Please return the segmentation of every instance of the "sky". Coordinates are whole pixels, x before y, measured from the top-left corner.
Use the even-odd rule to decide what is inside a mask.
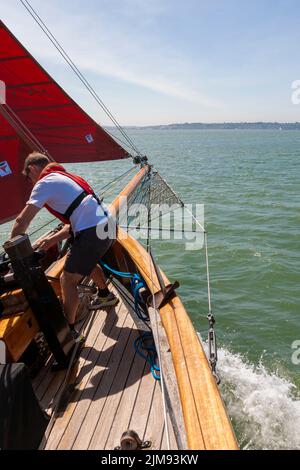
[[[98,93],[103,101],[122,125],[152,125],[191,122],[273,121],[289,122],[300,121],[300,106],[292,103],[292,83],[300,78],[300,0],[72,0],[30,0],[31,4],[48,27]],[[111,124],[108,118],[93,100],[50,42],[36,24],[19,0],[0,0],[0,17],[13,33],[63,88],[86,110],[99,122],[105,125]]]

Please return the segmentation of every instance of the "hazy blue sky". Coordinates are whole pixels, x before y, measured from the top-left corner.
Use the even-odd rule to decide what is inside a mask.
[[[138,125],[181,122],[209,122],[266,120],[271,121],[300,121],[300,107],[291,103],[291,85],[294,80],[300,80],[300,0],[81,0],[30,0],[33,6],[96,89],[106,104],[124,125]],[[108,124],[108,118],[97,108],[50,43],[18,0],[0,0],[1,18],[30,51],[66,90],[100,122]]]

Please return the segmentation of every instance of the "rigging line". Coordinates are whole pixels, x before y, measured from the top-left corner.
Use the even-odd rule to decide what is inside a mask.
[[[28,127],[25,124],[7,103],[6,104],[1,106],[1,108],[6,115],[8,117],[12,120],[10,121],[15,121],[15,125],[19,127],[21,131],[25,134],[27,133],[27,137],[32,140],[35,144],[35,146],[38,146],[40,150],[41,149],[45,150],[41,143],[38,140],[32,133]]]
[[[147,252],[149,252],[151,243],[151,234],[150,227],[151,221],[150,223],[151,217],[151,190],[153,177],[153,173],[151,171],[149,178],[148,195],[149,199],[148,200],[148,206],[147,223],[148,227],[147,234]]]
[[[164,416],[166,431],[167,445],[169,451],[170,449],[170,439],[168,422],[167,415],[165,392],[165,386],[163,369],[162,360],[161,362],[160,338],[158,326],[158,310],[156,306],[156,302],[154,292],[153,290],[152,295],[153,306],[155,313],[156,332],[157,342],[158,342],[157,349],[160,371],[160,377],[162,396],[162,400]],[[152,290],[154,283],[153,279],[153,275],[152,260],[149,254],[150,268],[150,276],[152,284]],[[150,235],[149,251],[150,253],[151,247],[151,237]]]
[[[90,93],[108,116],[116,126],[130,145],[133,150],[140,156],[143,156],[132,140],[125,131],[119,124],[116,119],[106,106],[99,96],[95,91],[63,48],[57,40],[34,9],[27,0],[20,0],[20,1],[26,9],[46,35],[74,72]]]
[[[169,228],[153,227],[153,229],[150,225],[150,230],[156,232],[154,231],[164,232],[166,231],[172,233],[182,233],[180,234],[189,233],[197,233],[202,234],[202,232],[194,230],[187,230],[181,229],[183,230]],[[140,225],[135,226],[125,225],[119,225],[122,229],[139,230],[148,230],[148,226],[138,226]]]
[[[212,312],[211,298],[210,279],[209,265],[208,256],[208,247],[207,232],[204,232],[205,246],[206,271],[207,279],[208,303],[208,309],[209,311],[207,317],[209,323],[208,342],[209,357],[209,361],[213,375],[216,381],[217,385],[219,385],[221,381],[219,376],[216,370],[218,358],[216,335],[214,328],[215,318]]]
[[[101,187],[100,187],[98,191],[102,191],[112,185],[115,184],[128,175],[136,170],[136,167],[131,167],[131,168],[105,185]],[[101,183],[99,183],[93,186],[96,188]]]
[[[111,197],[116,191],[116,188],[114,187],[112,187],[107,189],[103,192],[98,193],[98,197],[99,195],[100,199],[104,199],[104,197],[107,199]],[[107,201],[106,202],[107,204]]]
[[[209,313],[210,315],[212,311],[211,298],[210,278],[209,266],[208,255],[208,245],[207,232],[204,232],[205,246],[205,251],[206,267],[207,281],[208,297],[208,301]]]
[[[156,217],[152,217],[150,220],[150,222],[154,221],[164,216],[165,215],[170,214],[174,214],[176,210],[177,210],[180,208],[173,210],[168,210],[164,212],[162,212],[158,215]]]
[[[27,10],[43,31],[58,51],[63,57],[74,72],[81,81],[92,95],[94,98],[116,126],[131,145],[131,147],[138,153],[139,153],[133,142],[131,141],[129,137],[121,127],[117,121],[89,83],[85,78],[72,60],[63,48],[56,39],[40,17],[27,0],[25,0],[28,6],[26,6],[23,0],[20,0],[23,5]],[[28,10],[31,9],[32,11]]]
[[[121,139],[111,132],[106,129],[108,128],[103,127],[103,128],[105,131],[107,133],[116,140],[117,140],[125,146],[132,150],[134,150],[129,144],[125,142]],[[133,157],[130,153],[130,157],[133,158]]]
[[[141,194],[141,201],[145,201],[144,200],[147,195],[146,193],[147,191],[147,183],[149,186],[150,182],[150,177],[148,172],[143,178],[140,184],[135,190],[128,198],[128,206],[134,204],[136,201],[139,195]],[[144,189],[145,187],[146,185],[146,189]],[[142,192],[143,190],[144,192],[144,193]]]
[[[19,136],[24,139],[27,144],[32,148],[37,149],[42,152],[48,154],[46,150],[42,145],[35,137],[21,120],[7,104],[4,106],[0,106],[0,112],[10,124],[16,131]]]
[[[14,120],[7,111],[4,111],[4,108],[0,108],[1,113],[4,117],[6,120],[16,132],[18,136],[24,140],[29,146],[30,147],[32,147],[33,143],[26,135],[23,131]]]
[[[145,182],[145,179],[143,179],[140,184],[139,187],[139,191],[138,191],[135,189],[128,197],[127,195],[126,206],[122,208],[118,215],[118,219],[119,221],[123,219],[125,215],[127,221],[129,216],[128,212],[130,208],[135,202],[136,201],[139,194],[142,194],[142,189]]]
[[[139,195],[141,194],[137,191],[133,196],[134,197],[129,197],[127,200],[127,207],[130,209],[133,205],[138,204],[141,206],[145,204],[142,203],[145,201],[145,195]],[[141,189],[142,191],[142,188]]]
[[[98,197],[99,195],[100,199],[104,199],[105,196],[106,200],[108,198],[112,195],[113,195],[114,192],[116,188],[112,187],[113,188],[108,188],[105,192],[99,193],[98,192]]]
[[[134,218],[137,216],[134,214],[130,214],[131,209],[133,206],[134,205],[144,206],[147,211],[147,209],[144,203],[145,198],[141,199],[136,203],[135,204],[136,198],[135,196],[135,199],[132,201],[131,199],[127,200],[127,206],[124,206],[120,212],[118,216],[119,223],[125,219],[126,223],[128,223],[128,220],[132,218]],[[139,212],[140,216],[143,215],[144,217],[144,212],[143,214],[140,210]]]
[[[37,150],[46,155],[52,160],[53,159],[47,150],[43,146],[39,141],[31,132],[29,129],[23,122],[14,112],[7,104],[6,106],[10,112],[7,111],[2,108],[4,114],[6,119],[12,126],[14,128],[21,138],[23,138],[28,145],[33,149]]]
[[[40,27],[58,51],[63,57],[67,62],[74,72],[86,87],[109,117],[112,121],[118,128],[125,138],[130,142],[130,138],[129,137],[118,123],[117,121],[89,83],[63,48],[37,13],[27,0],[20,0],[20,1]],[[131,141],[132,148],[138,153],[139,153],[135,147],[134,143]]]
[[[28,234],[29,238],[30,237],[34,235],[44,228],[46,227],[57,219],[54,218],[50,220],[42,226],[38,228],[34,231]],[[5,255],[5,251],[1,251],[0,254],[1,257],[4,253]]]
[[[194,215],[190,209],[184,204],[183,203],[183,207],[188,211],[186,212],[189,212],[192,217],[192,218],[196,224],[200,227],[203,233],[205,234],[207,233],[203,226],[202,226],[198,220]]]
[[[116,289],[124,301],[125,302],[127,302],[130,307],[130,308],[134,309],[134,298],[130,297],[129,292],[126,292],[122,290],[116,282],[116,278],[113,277],[109,280]],[[149,326],[143,318],[139,318],[144,324],[149,330]]]
[[[19,123],[21,128],[24,129],[24,133],[27,133],[27,135],[35,145],[38,149],[41,152],[45,154],[52,160],[54,159],[51,156],[48,151],[36,137],[30,130],[26,125],[13,110],[10,106],[7,105],[10,111],[15,119],[17,123]]]
[[[167,182],[160,174],[157,169],[156,171],[158,176],[166,185],[173,194],[174,196],[177,200],[180,205],[189,212],[196,224],[200,227],[204,234],[206,231],[203,226],[202,226],[198,220],[191,211],[181,199]]]
[[[30,237],[34,235],[44,228],[48,226],[50,224],[56,220],[56,218],[53,218],[50,220],[42,226],[38,228],[34,231],[30,233],[29,234],[28,236]]]

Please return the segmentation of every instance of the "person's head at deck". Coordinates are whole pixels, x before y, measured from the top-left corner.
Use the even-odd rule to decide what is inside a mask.
[[[32,182],[34,184],[38,181],[40,174],[42,171],[50,162],[49,158],[45,155],[41,153],[37,152],[32,152],[34,153],[29,154],[25,161],[24,165],[23,174],[26,178],[27,180]]]

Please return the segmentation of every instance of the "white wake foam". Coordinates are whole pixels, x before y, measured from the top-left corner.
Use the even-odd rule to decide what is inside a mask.
[[[222,380],[221,391],[238,437],[240,447],[244,449],[300,449],[300,400],[295,397],[296,386],[279,375],[269,373],[261,363],[258,367],[248,363],[240,356],[223,349],[219,348],[218,372]]]

